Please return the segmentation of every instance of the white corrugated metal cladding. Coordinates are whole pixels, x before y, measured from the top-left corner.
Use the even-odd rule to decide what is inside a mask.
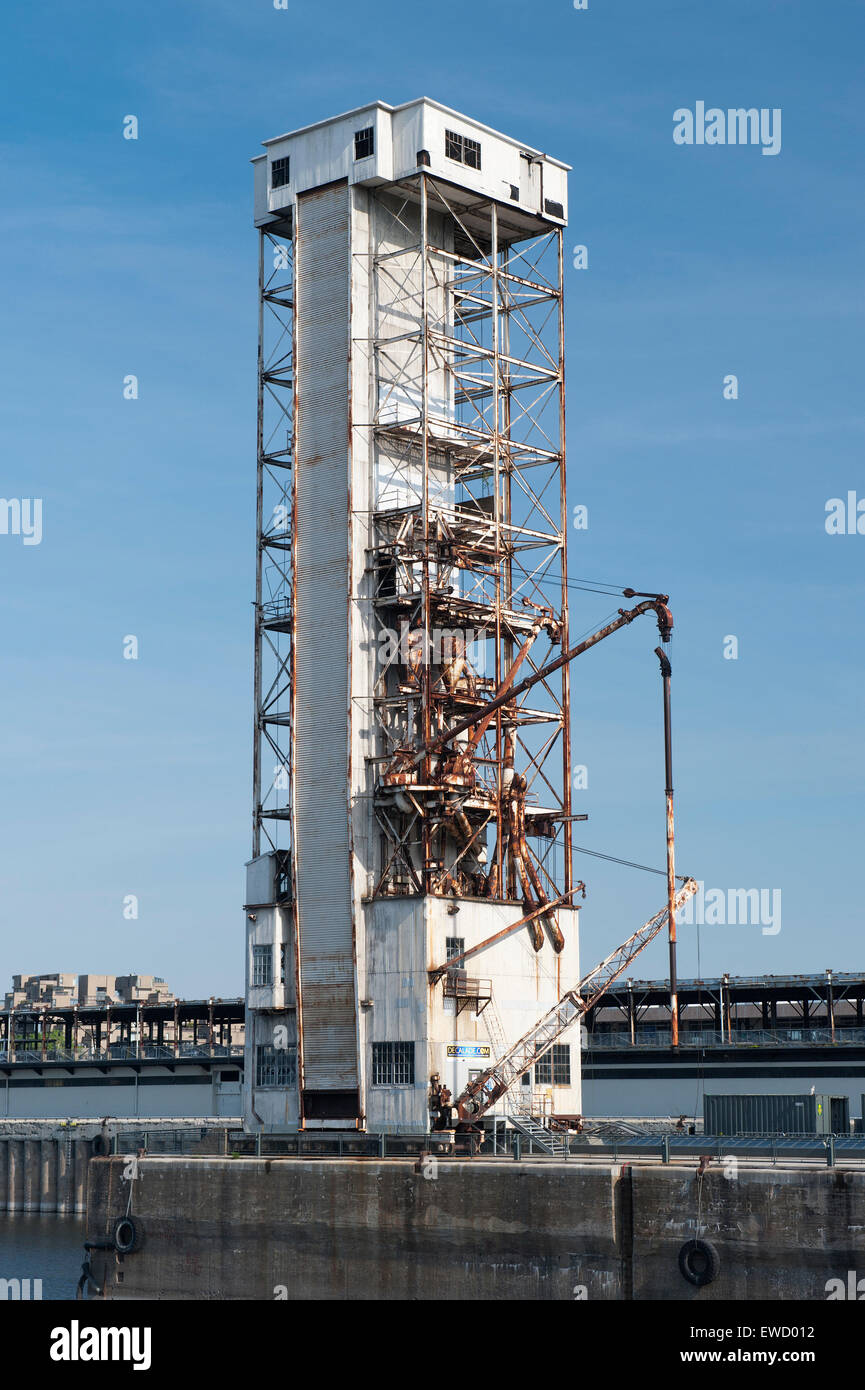
[[[302,1044],[303,1086],[306,1091],[357,1090],[358,1068],[347,805],[348,591],[347,521],[349,506],[348,477],[349,216],[348,187],[344,183],[302,195],[297,202],[296,374],[300,385],[297,408],[295,530],[296,540],[296,729],[295,734],[296,860],[303,1029]]]

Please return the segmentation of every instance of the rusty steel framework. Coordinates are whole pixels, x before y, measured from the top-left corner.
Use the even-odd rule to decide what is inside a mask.
[[[520,219],[505,206],[421,174],[388,189],[386,201],[397,237],[383,236],[370,255],[375,298],[373,446],[380,486],[374,505],[371,561],[376,626],[400,640],[380,644],[372,704],[378,736],[373,805],[382,849],[372,895],[451,894],[522,903],[529,910],[572,894],[569,668],[484,712],[517,678],[546,667],[568,636],[567,541],[561,228]],[[558,950],[564,941],[552,913],[530,919],[536,948],[543,943],[542,920]],[[450,747],[445,735],[457,724],[467,726]]]
[[[282,236],[272,229],[259,232],[259,293],[256,522],[257,552],[255,606],[253,799],[253,858],[263,852],[290,849],[291,785],[291,714],[293,618],[291,552],[291,472],[293,460],[294,399],[293,246],[290,224],[284,224]]]

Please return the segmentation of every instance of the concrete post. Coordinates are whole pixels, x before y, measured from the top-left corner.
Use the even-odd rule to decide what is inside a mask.
[[[61,1141],[55,1138],[41,1139],[40,1148],[40,1176],[39,1209],[41,1213],[57,1213],[57,1177],[58,1157]]]
[[[57,1158],[57,1214],[70,1214],[74,1209],[73,1176],[74,1156],[74,1142],[71,1136],[67,1134],[57,1140],[58,1153]]]
[[[9,1154],[9,1171],[7,1211],[12,1212],[20,1212],[24,1210],[24,1183],[25,1149],[24,1141],[15,1139],[8,1142]]]
[[[73,1209],[76,1214],[86,1212],[87,1169],[90,1157],[90,1141],[86,1139],[76,1139],[74,1143],[74,1160],[72,1186],[73,1190]]]
[[[23,1212],[39,1212],[40,1199],[41,1155],[41,1145],[39,1139],[24,1139]]]

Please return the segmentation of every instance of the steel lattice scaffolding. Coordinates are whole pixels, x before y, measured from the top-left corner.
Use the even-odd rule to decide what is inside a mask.
[[[569,678],[567,667],[502,709],[482,728],[485,702],[499,692],[519,659],[525,675],[546,666],[568,634],[562,282],[562,230],[422,173],[380,193],[378,202],[390,211],[375,224],[385,229],[370,252],[375,304],[373,433],[376,479],[371,560],[376,623],[392,640],[380,646],[373,701],[378,736],[375,813],[382,837],[381,863],[373,894],[449,893],[529,904],[571,891]],[[418,761],[417,751],[475,711],[478,730]]]
[[[369,250],[370,337],[357,348],[369,354],[372,384],[369,416],[351,427],[364,432],[373,473],[368,566],[377,655],[368,717],[376,736],[368,794],[381,842],[371,895],[452,894],[524,903],[528,908],[569,894],[573,887],[570,833],[571,799],[568,667],[500,709],[483,728],[484,707],[520,663],[523,675],[539,671],[555,657],[568,633],[567,549],[561,229],[422,173],[376,192],[375,236]],[[292,481],[294,406],[294,237],[291,217],[259,236],[259,304],[253,853],[291,849],[293,634]],[[478,731],[410,766],[420,747],[476,712]]]
[[[259,293],[256,526],[257,550],[255,605],[253,803],[253,856],[268,850],[289,849],[292,798],[291,755],[292,724],[291,705],[293,637],[291,491],[293,445],[294,374],[293,370],[294,252],[290,220],[279,229],[262,230],[259,235]]]

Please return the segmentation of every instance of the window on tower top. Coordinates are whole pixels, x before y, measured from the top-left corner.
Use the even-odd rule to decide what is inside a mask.
[[[360,160],[374,155],[374,127],[369,127],[354,133],[354,156],[355,160]]]
[[[271,187],[273,190],[289,185],[289,180],[290,161],[289,157],[273,159],[271,167]]]
[[[447,158],[463,163],[469,167],[479,170],[481,169],[481,147],[479,142],[456,132],[445,130],[445,153]]]

